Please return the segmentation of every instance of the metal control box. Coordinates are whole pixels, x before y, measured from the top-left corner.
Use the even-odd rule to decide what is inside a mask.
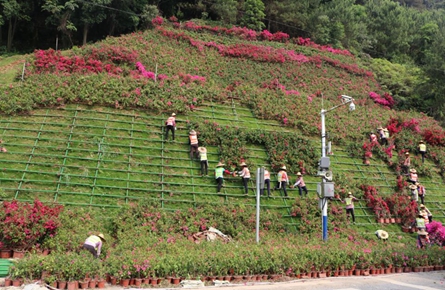
[[[319,167],[322,169],[328,169],[330,166],[330,158],[328,157],[321,157],[319,164]]]
[[[328,182],[320,183],[322,182],[318,183],[317,184],[317,192],[319,196],[319,197],[323,198],[328,197],[333,197],[335,196],[334,189],[334,184],[336,184],[332,182]]]

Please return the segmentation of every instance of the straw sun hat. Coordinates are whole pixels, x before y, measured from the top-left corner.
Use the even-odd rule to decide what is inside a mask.
[[[378,237],[383,240],[387,240],[389,236],[388,232],[387,232],[383,230],[377,230],[375,233],[377,236]]]
[[[216,165],[216,167],[220,167],[226,165],[224,163],[220,162]]]
[[[285,165],[281,167],[279,168],[283,170],[287,170],[287,169]]]
[[[205,147],[198,147],[198,151],[202,153],[206,153],[207,151]]]
[[[99,233],[98,236],[100,238],[104,241],[106,241],[106,240],[103,233]]]

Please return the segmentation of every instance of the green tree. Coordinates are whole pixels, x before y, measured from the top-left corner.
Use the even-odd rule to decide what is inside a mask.
[[[251,29],[259,31],[265,28],[265,24],[261,21],[265,18],[265,14],[264,12],[265,8],[264,3],[260,0],[246,0],[244,3],[244,13],[242,17],[240,22],[241,26],[244,26]]]
[[[30,19],[28,14],[30,9],[30,2],[25,0],[26,1],[8,0],[0,0],[0,5],[4,19],[5,19],[8,24],[8,28],[7,45],[6,44],[7,51],[11,51],[14,37],[18,26],[20,21],[29,21]],[[5,21],[1,21],[2,25]]]
[[[309,36],[306,31],[309,21],[310,14],[311,14],[315,7],[319,8],[319,0],[304,0],[300,1],[288,0],[264,0],[267,28],[271,32],[281,31],[285,32],[292,36]]]
[[[89,0],[87,1],[80,1],[80,7],[79,11],[80,15],[80,21],[83,26],[83,34],[82,43],[84,46],[87,42],[87,39],[89,30],[94,24],[98,24],[105,20],[107,16],[107,9],[106,5],[110,4],[112,0]]]
[[[423,97],[421,109],[433,116],[444,124],[445,124],[445,115],[444,111],[445,107],[445,20],[438,22],[438,29],[433,29],[434,33],[429,41],[430,42],[423,51],[424,55],[423,61],[424,63],[423,67],[426,73],[429,78],[428,82],[424,82],[423,86],[421,86],[419,90]]]
[[[367,28],[365,22],[365,18],[367,17],[365,8],[361,5],[356,5],[354,0],[333,0],[321,3],[317,9],[312,9],[310,13],[310,19],[307,23],[307,29],[310,34],[309,36],[316,42],[322,44],[328,44],[337,47],[344,47],[360,51],[365,47],[369,47],[369,36],[367,32]]]
[[[73,45],[72,32],[77,31],[77,27],[75,25],[71,20],[71,17],[79,6],[76,0],[45,0],[41,10],[51,13],[46,22],[56,26],[58,31],[61,31],[63,35],[67,37],[69,41],[71,46]]]
[[[387,59],[402,58],[408,54],[413,35],[411,31],[415,31],[415,22],[413,18],[414,14],[419,13],[414,9],[401,6],[399,3],[389,0],[370,0],[365,2],[367,17],[365,18],[371,40],[370,47],[364,50],[374,57],[382,57]]]
[[[235,24],[238,10],[237,9],[237,1],[235,0],[215,0],[213,4],[211,6],[210,10],[217,15],[219,19],[217,20],[221,20],[224,24]]]

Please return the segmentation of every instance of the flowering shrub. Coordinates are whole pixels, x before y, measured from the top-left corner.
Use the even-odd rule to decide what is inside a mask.
[[[168,78],[166,75],[162,74],[157,75],[153,72],[149,71],[146,71],[146,70],[142,63],[138,62],[136,62],[136,67],[139,73],[145,78],[151,79],[153,80],[157,79],[161,81]],[[137,78],[137,74],[133,74],[133,77]]]
[[[36,199],[33,204],[15,201],[3,201],[2,207],[0,209],[0,236],[6,247],[22,250],[28,250],[37,245],[43,243],[45,239],[50,238],[54,236],[60,224],[58,217],[63,208],[61,205],[46,206],[43,203]]]
[[[393,98],[392,97],[392,96],[387,93],[384,93],[383,97],[378,94],[374,92],[370,92],[369,95],[369,96],[375,103],[391,108],[393,107],[395,103]]]
[[[158,15],[157,17],[156,15],[156,17],[152,19],[152,24],[155,26],[159,26],[163,24],[164,20],[162,17]]]
[[[375,187],[367,185],[362,185],[360,189],[364,191],[364,198],[366,199],[368,207],[372,208],[377,218],[389,218],[391,215],[391,213],[388,205],[384,199],[378,195],[377,189]]]
[[[432,222],[426,225],[426,230],[428,231],[430,240],[432,243],[437,244],[441,246],[445,245],[445,227],[440,222],[436,221],[432,221]]]
[[[335,54],[350,56],[354,56],[347,50],[335,49],[329,46],[321,45],[319,45],[311,41],[310,38],[306,38],[298,37],[295,41],[296,44],[304,46],[307,46],[321,50],[326,51],[333,52],[331,53]]]
[[[33,74],[43,74],[47,73],[62,74],[76,74],[99,73],[106,72],[110,74],[117,75],[121,74],[123,70],[114,64],[117,64],[133,62],[137,56],[135,53],[124,48],[114,47],[105,47],[101,49],[94,48],[84,51],[85,55],[81,56],[76,55],[69,57],[62,55],[60,51],[55,51],[51,49],[47,50],[36,50],[34,54],[35,58],[34,62],[31,67],[29,67],[28,73]]]

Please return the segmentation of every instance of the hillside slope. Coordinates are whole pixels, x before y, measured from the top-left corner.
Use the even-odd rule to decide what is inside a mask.
[[[429,117],[412,112],[396,112],[369,97],[373,94],[385,96],[365,61],[346,52],[281,38],[276,41],[261,40],[261,34],[254,37],[249,30],[212,28],[189,23],[160,26],[155,29],[117,38],[110,38],[100,43],[61,53],[50,51],[37,51],[30,61],[22,84],[13,84],[3,90],[0,108],[4,113],[22,113],[18,116],[4,116],[0,122],[3,140],[8,152],[0,156],[2,163],[1,185],[7,197],[28,200],[38,197],[44,200],[71,204],[115,207],[141,198],[157,199],[165,209],[175,210],[205,203],[233,203],[241,205],[255,205],[254,192],[243,195],[239,178],[227,177],[223,194],[216,194],[214,177],[200,177],[199,162],[188,159],[187,133],[191,128],[198,131],[200,140],[209,150],[210,174],[218,161],[223,160],[231,170],[245,160],[254,172],[257,166],[266,166],[274,170],[286,164],[293,180],[297,171],[305,171],[311,199],[316,201],[317,165],[319,150],[320,109],[338,105],[342,94],[354,96],[358,110],[351,112],[342,107],[328,113],[326,126],[334,146],[332,165],[338,192],[342,196],[351,189],[361,198],[360,185],[375,185],[383,197],[400,190],[397,182],[399,157],[406,150],[414,151],[417,141],[433,131],[439,135],[437,143],[430,142],[431,156],[423,166],[418,157],[413,157],[413,165],[419,170],[422,182],[428,189],[427,205],[439,219],[444,217],[443,202],[440,192],[443,182],[440,175],[443,171],[442,129]],[[288,219],[290,225],[298,225],[301,215],[294,210],[305,201],[297,197],[297,191],[291,189],[290,198],[284,198],[282,192],[273,192],[274,198],[262,199],[265,207],[278,210]],[[363,165],[364,144],[370,131],[380,126],[391,128],[391,148],[376,147],[371,149],[375,154],[369,166]],[[172,111],[178,114],[178,137],[176,142],[166,142],[162,133],[165,119]],[[363,199],[358,206],[358,223],[375,223],[374,214]],[[335,210],[343,205],[332,203]]]

